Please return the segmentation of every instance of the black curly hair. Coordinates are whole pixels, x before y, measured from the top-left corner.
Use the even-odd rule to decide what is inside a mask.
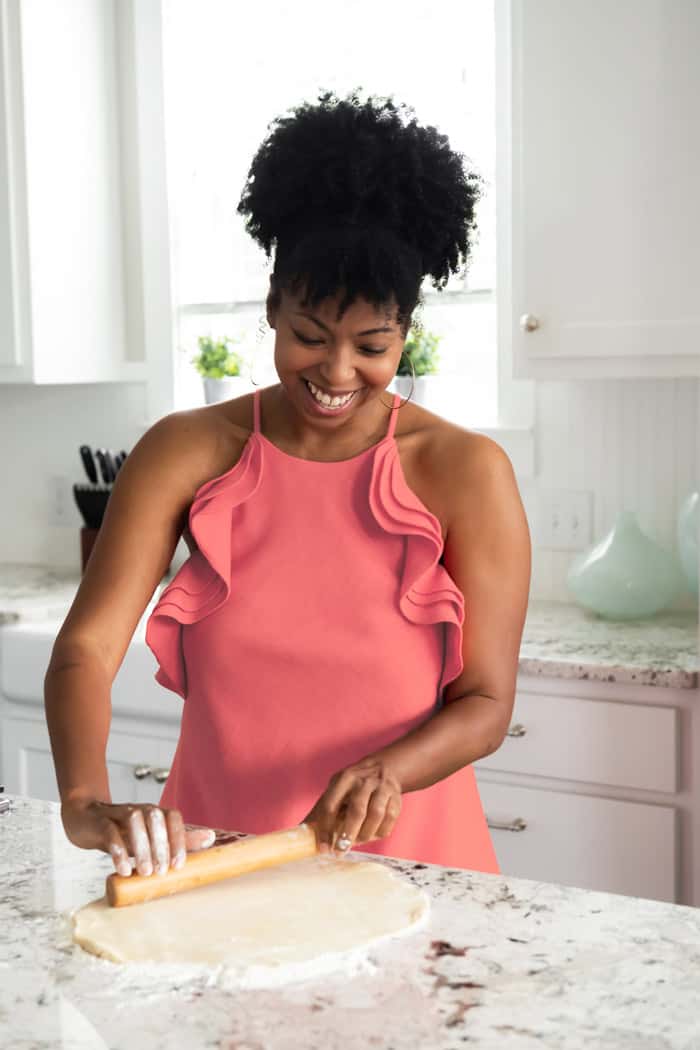
[[[322,90],[315,104],[304,102],[268,124],[269,133],[254,156],[236,212],[246,217],[245,228],[270,258],[273,241],[276,251],[270,291],[271,303],[279,304],[281,288],[296,296],[303,289],[305,306],[313,306],[344,291],[337,318],[360,296],[377,308],[387,310],[392,302],[399,308],[395,319],[406,337],[416,305],[422,304],[421,283],[428,274],[439,292],[468,257],[475,224],[475,206],[481,195],[481,175],[465,170],[463,154],[451,150],[447,137],[432,126],[418,126],[413,108],[374,95],[361,102],[357,88],[340,100],[333,91]]]

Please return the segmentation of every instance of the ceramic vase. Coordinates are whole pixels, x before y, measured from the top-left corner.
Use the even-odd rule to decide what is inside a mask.
[[[589,550],[581,553],[574,558],[567,575],[568,588],[578,604],[605,619],[630,620],[641,619],[652,616],[670,604],[682,584],[682,574],[675,558],[642,531],[633,511],[625,510],[619,512],[611,530]]]
[[[249,377],[245,376],[225,376],[221,378],[215,378],[203,377],[205,404],[211,404],[242,396],[254,388]]]
[[[689,494],[682,504],[678,516],[677,533],[680,563],[689,588],[697,597],[699,592],[698,575],[698,536],[700,513],[700,493],[696,491]]]

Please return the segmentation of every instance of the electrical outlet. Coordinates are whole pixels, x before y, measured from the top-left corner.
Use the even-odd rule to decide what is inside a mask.
[[[67,477],[58,475],[53,475],[48,478],[49,505],[48,510],[48,524],[53,527],[66,527],[74,524],[70,501],[71,497],[70,483]]]
[[[592,517],[592,493],[588,491],[556,490],[541,490],[540,495],[537,537],[537,545],[543,548],[554,550],[582,550],[591,545]]]

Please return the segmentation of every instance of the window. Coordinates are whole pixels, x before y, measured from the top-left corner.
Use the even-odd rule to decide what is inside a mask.
[[[478,231],[467,274],[453,277],[441,294],[425,280],[423,326],[441,337],[439,374],[431,384],[431,409],[468,427],[496,419],[497,375],[495,279],[495,193],[494,0],[462,0],[435,8],[428,5],[409,9],[395,0],[359,0],[334,8],[314,0],[301,5],[278,1],[246,7],[223,0],[163,0],[163,45],[166,148],[178,322],[177,386],[186,406],[204,402],[200,379],[190,362],[200,334],[235,336],[260,385],[277,382],[272,359],[273,334],[266,326],[263,340],[258,333],[272,263],[246,233],[236,207],[254,154],[274,117],[327,87],[342,95],[357,86],[372,94],[389,95],[413,108],[419,122],[434,124],[449,137],[452,148],[462,151],[487,182],[477,213]]]

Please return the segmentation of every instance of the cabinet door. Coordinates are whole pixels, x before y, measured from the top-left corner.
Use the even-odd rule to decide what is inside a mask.
[[[164,207],[153,220],[149,200],[163,197],[164,169],[152,163],[156,145],[145,160],[137,137],[143,123],[134,109],[137,98],[144,112],[157,105],[152,89],[158,70],[146,89],[133,68],[139,55],[131,34],[134,5],[107,3],[47,4],[40,0],[2,0],[0,7],[0,315],[0,382],[69,383],[145,380],[146,309],[153,318],[152,305],[144,303],[144,259],[149,250],[162,264],[167,241]],[[169,280],[157,279],[158,318],[166,316]],[[159,230],[157,249],[145,243],[145,222]],[[147,179],[137,166],[150,160]],[[144,13],[150,20],[160,17],[156,9]],[[141,90],[149,102],[141,104]]]
[[[57,786],[47,727],[43,722],[12,718],[4,718],[2,725],[2,777],[6,792],[52,801],[60,801]]]
[[[168,735],[149,735],[122,731],[113,725],[109,737],[106,756],[111,795],[113,802],[147,802],[158,804],[165,782],[157,780],[155,774],[168,769],[176,744],[176,734],[172,729]],[[7,717],[2,722],[2,775],[6,793],[23,795],[58,802],[59,797],[48,730],[44,721]],[[151,769],[150,773],[136,776],[147,769]]]
[[[501,871],[506,875],[677,903],[676,809],[670,806],[631,802],[503,784],[477,774],[479,792]]]
[[[2,2],[0,6],[0,148],[0,381],[26,381],[30,375],[30,362],[26,359],[29,306],[27,293],[28,281],[28,258],[26,212],[26,188],[23,180],[24,154],[18,132],[21,80],[18,58],[19,24],[19,6]]]
[[[107,761],[112,801],[158,803],[165,785],[164,778],[175,750],[175,741],[154,736],[144,736],[122,731],[113,727],[110,732],[107,750]]]
[[[503,146],[511,155],[512,251],[512,311],[510,320],[515,378],[679,377],[700,375],[700,317],[698,313],[700,210],[695,206],[700,174],[700,5],[694,0],[566,0],[511,0],[511,92],[512,132],[502,123]]]

